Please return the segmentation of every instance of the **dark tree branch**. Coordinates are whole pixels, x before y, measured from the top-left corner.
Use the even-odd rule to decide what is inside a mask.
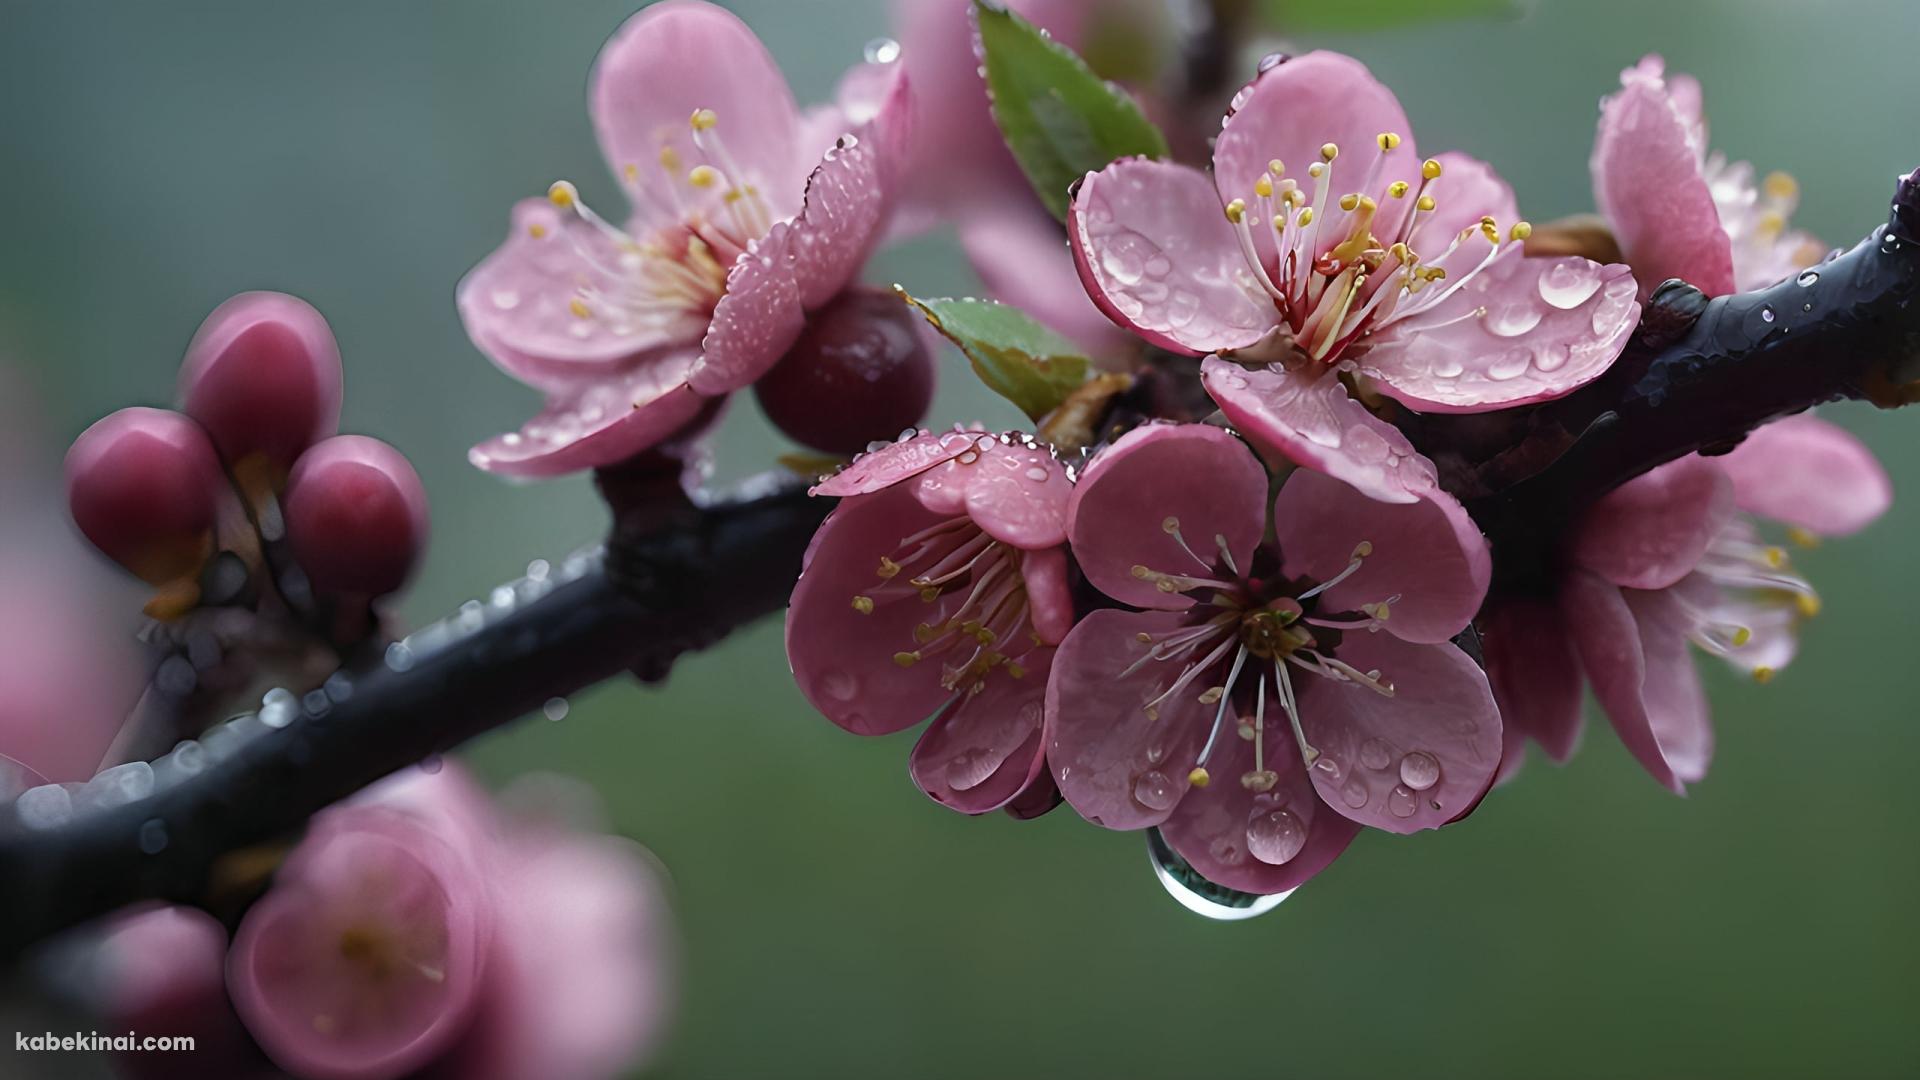
[[[216,728],[151,765],[120,766],[75,795],[47,787],[0,809],[0,957],[129,902],[154,898],[207,905],[215,884],[248,848],[285,839],[312,813],[397,770],[626,670],[659,679],[677,657],[785,605],[807,542],[829,507],[792,487],[737,501],[698,506],[678,496],[676,481],[656,469],[636,468],[599,477],[617,520],[610,545],[514,583],[398,644],[380,661],[344,670],[301,701],[289,697]],[[1464,419],[1407,419],[1407,427],[1493,538],[1503,576],[1549,550],[1570,514],[1619,482],[1687,453],[1728,448],[1762,422],[1838,398],[1866,398],[1887,406],[1912,401],[1920,370],[1920,172],[1900,182],[1891,223],[1818,269],[1818,278],[1710,301],[1672,282],[1649,307],[1630,350],[1606,377],[1555,404]]]

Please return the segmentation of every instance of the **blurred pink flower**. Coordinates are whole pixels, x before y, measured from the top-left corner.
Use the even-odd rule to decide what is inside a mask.
[[[1215,362],[1206,366],[1207,387],[1236,423],[1257,415],[1265,442],[1294,460],[1328,472],[1379,498],[1405,502],[1417,496],[1425,478],[1400,476],[1392,461],[1415,456],[1403,436],[1390,427],[1367,425],[1341,377],[1355,377],[1415,410],[1471,413],[1560,397],[1602,373],[1616,358],[1638,319],[1628,270],[1575,257],[1525,258],[1511,190],[1488,166],[1462,154],[1419,159],[1398,101],[1359,62],[1339,54],[1316,52],[1271,66],[1238,94],[1214,147],[1212,177],[1187,166],[1129,158],[1085,177],[1073,201],[1068,231],[1086,288],[1111,318],[1152,343],[1188,355],[1222,354],[1270,364],[1277,378],[1260,384],[1226,376],[1236,368]],[[1345,437],[1355,427],[1367,427],[1366,438]]]
[[[1268,894],[1291,889],[1333,861],[1363,824],[1402,834],[1443,825],[1468,813],[1488,789],[1500,760],[1500,721],[1484,674],[1450,639],[1470,622],[1486,592],[1491,563],[1485,542],[1458,502],[1436,490],[1409,504],[1385,504],[1319,472],[1294,470],[1271,505],[1275,542],[1267,543],[1269,476],[1251,452],[1230,433],[1205,425],[1153,425],[1134,430],[1095,458],[1074,490],[1068,526],[1073,553],[1091,585],[1140,611],[1098,609],[1077,625],[1059,648],[1047,694],[1048,760],[1063,795],[1084,817],[1112,829],[1161,828],[1168,843],[1210,880],[1233,889]]]
[[[1622,89],[1604,99],[1591,164],[1596,201],[1640,283],[1643,298],[1667,278],[1682,278],[1712,296],[1769,286],[1818,260],[1824,249],[1812,235],[1787,227],[1798,200],[1798,187],[1786,173],[1770,173],[1756,186],[1751,165],[1709,152],[1700,83],[1687,74],[1665,75],[1663,58],[1651,54],[1621,73]]]
[[[269,1076],[273,1072],[254,1048],[226,996],[224,973],[228,934],[218,921],[204,911],[178,905],[124,911],[111,920],[95,954],[94,972],[101,1016],[112,1029],[143,1034],[192,1037],[192,1052],[150,1053],[132,1052],[121,1055],[115,1063],[126,1076],[179,1078]]]
[[[522,428],[475,447],[469,457],[482,469],[520,475],[548,475],[618,462],[667,438],[696,419],[708,399],[725,396],[766,372],[797,337],[807,317],[853,278],[885,230],[905,159],[910,107],[903,64],[870,64],[847,75],[837,103],[802,114],[776,64],[753,32],[725,10],[696,0],[668,0],[636,14],[607,42],[593,68],[588,103],[603,152],[634,208],[624,227],[592,212],[569,182],[515,206],[507,242],[465,276],[456,294],[469,336],[503,371],[547,393],[547,408]]]
[[[1507,727],[1506,775],[1519,767],[1522,739],[1532,737],[1554,760],[1564,761],[1577,746],[1581,723],[1581,677],[1585,677],[1622,741],[1655,779],[1678,793],[1705,775],[1714,743],[1707,702],[1687,647],[1689,642],[1766,682],[1795,655],[1798,624],[1818,610],[1817,594],[1790,566],[1785,550],[1762,539],[1750,515],[1782,523],[1800,540],[1856,533],[1884,513],[1893,497],[1885,471],[1857,439],[1827,422],[1802,414],[1760,428],[1727,456],[1683,458],[1636,478],[1595,503],[1575,529],[1558,598],[1502,599],[1483,623],[1487,666]]]
[[[932,798],[965,813],[982,813],[1004,806],[1035,782],[1043,770],[1042,701],[1054,651],[1073,621],[1064,545],[1070,479],[1049,448],[1016,436],[957,430],[939,434],[923,432],[865,455],[812,491],[843,499],[810,544],[789,610],[785,642],[796,679],[805,697],[833,722],[857,734],[878,735],[902,730],[938,713],[909,757],[912,779]]]

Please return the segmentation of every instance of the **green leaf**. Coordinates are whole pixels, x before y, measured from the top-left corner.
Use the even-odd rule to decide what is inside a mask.
[[[1269,26],[1293,34],[1368,31],[1424,22],[1463,18],[1512,17],[1520,13],[1521,0],[1341,0],[1337,2],[1306,2],[1302,0],[1260,0],[1261,16]]]
[[[1100,79],[1081,58],[1012,12],[975,0],[974,8],[992,112],[1006,142],[1047,208],[1063,221],[1070,199],[1068,188],[1075,181],[1121,157],[1137,155],[1162,158],[1169,154],[1165,138],[1128,95]]]
[[[1009,400],[1035,421],[1056,409],[1069,394],[1086,380],[1089,361],[1073,344],[1014,306],[976,299],[916,299],[896,285],[896,293],[922,313],[933,327],[965,352],[976,374],[989,388]]]

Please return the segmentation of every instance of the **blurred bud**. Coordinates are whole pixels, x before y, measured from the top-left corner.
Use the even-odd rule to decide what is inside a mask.
[[[889,440],[918,423],[931,403],[935,380],[932,356],[921,330],[922,321],[889,291],[855,286],[809,316],[805,330],[787,354],[755,384],[757,398],[769,419],[783,432],[803,445],[829,453],[852,455],[876,440]]]
[[[98,549],[149,583],[158,584],[193,575],[213,548],[213,535],[226,478],[207,435],[196,422],[171,411],[137,407],[120,410],[93,424],[72,444],[65,461],[69,508],[79,529]]]
[[[227,933],[217,920],[203,911],[184,907],[156,907],[122,913],[111,921],[98,949],[97,990],[102,1017],[111,1030],[194,1038],[191,1053],[126,1053],[117,1062],[125,1075],[145,1078],[239,1076],[264,1065],[249,1042],[227,997],[224,974]]]
[[[444,1052],[469,1025],[475,1009],[493,913],[489,884],[460,836],[443,836],[434,822],[396,808],[352,803],[324,813],[276,876],[273,888],[249,910],[238,929],[227,965],[228,989],[247,1028],[274,1063],[300,1076],[376,1079],[409,1075]]]
[[[325,439],[300,456],[289,479],[285,499],[286,531],[295,558],[318,592],[379,596],[400,588],[426,545],[429,527],[427,500],[420,478],[403,455],[389,445],[370,437],[347,435]]]
[[[182,409],[203,425],[226,460],[237,468],[251,456],[260,455],[282,475],[307,447],[337,431],[342,399],[342,365],[331,329],[317,310],[296,297],[272,292],[249,292],[227,299],[208,316],[189,345],[179,374],[178,393]]]

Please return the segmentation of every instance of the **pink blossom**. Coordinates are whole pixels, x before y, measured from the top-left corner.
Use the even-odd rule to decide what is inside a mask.
[[[1763,539],[1756,517],[1780,523],[1801,543],[1854,533],[1881,516],[1892,500],[1887,476],[1868,450],[1849,434],[1824,421],[1802,414],[1760,428],[1727,456],[1684,458],[1644,474],[1608,494],[1585,514],[1568,546],[1557,598],[1511,596],[1492,606],[1483,626],[1488,668],[1507,726],[1506,774],[1519,767],[1522,738],[1531,737],[1555,760],[1565,760],[1579,743],[1583,675],[1623,742],[1654,778],[1678,793],[1705,775],[1714,745],[1707,702],[1687,648],[1689,643],[1766,682],[1795,655],[1799,625],[1820,609],[1816,591],[1792,568],[1786,550]]]
[[[1095,458],[1074,490],[1068,526],[1073,553],[1089,582],[1114,599],[1142,610],[1104,609],[1085,617],[1060,645],[1047,695],[1048,759],[1062,794],[1087,819],[1116,830],[1159,826],[1169,843],[1210,881],[1246,892],[1273,893],[1291,889],[1335,859],[1363,824],[1402,834],[1446,824],[1469,812],[1490,786],[1500,758],[1500,723],[1486,679],[1471,659],[1448,641],[1473,618],[1488,585],[1490,562],[1487,546],[1459,503],[1437,490],[1407,504],[1385,504],[1316,471],[1294,470],[1271,505],[1274,541],[1268,543],[1268,474],[1231,433],[1205,425],[1151,425],[1132,431]]]
[[[785,636],[789,659],[804,696],[831,721],[857,734],[889,734],[937,714],[909,757],[913,781],[932,798],[965,813],[983,813],[1006,805],[1035,782],[1043,770],[1042,703],[1054,651],[1072,622],[1065,547],[1070,477],[1048,448],[1021,437],[957,430],[939,434],[923,432],[863,456],[812,490],[843,499],[812,541],[790,607]]]
[[[634,211],[623,226],[592,211],[567,181],[515,207],[507,241],[463,279],[456,296],[470,337],[503,371],[547,393],[547,408],[525,426],[475,447],[469,457],[482,469],[518,475],[547,475],[617,462],[660,442],[697,419],[706,403],[751,383],[779,359],[815,310],[853,279],[884,230],[904,159],[909,101],[901,64],[869,65],[849,73],[837,103],[802,114],[767,49],[735,15],[697,0],[668,0],[636,14],[605,44],[592,73],[588,102],[601,147]]]
[[[1157,346],[1191,355],[1218,354],[1269,365],[1272,380],[1225,379],[1233,368],[1216,361],[1206,366],[1207,387],[1230,416],[1276,450],[1385,499],[1407,502],[1421,491],[1388,460],[1414,457],[1404,437],[1383,425],[1365,439],[1347,440],[1346,432],[1366,425],[1342,380],[1355,380],[1418,411],[1473,412],[1553,399],[1599,376],[1616,358],[1638,319],[1628,270],[1575,257],[1526,258],[1519,242],[1532,228],[1517,219],[1511,190],[1488,166],[1462,154],[1420,159],[1399,103],[1357,60],[1317,51],[1270,67],[1237,96],[1214,147],[1212,176],[1184,166],[1142,159],[1125,159],[1084,178],[1071,207],[1069,234],[1086,288],[1111,318]]]
[[[131,1052],[119,1056],[117,1064],[124,1075],[146,1078],[265,1077],[273,1072],[253,1047],[228,1000],[223,976],[228,934],[217,920],[201,910],[178,906],[156,906],[125,910],[112,918],[93,955],[92,976],[96,1002],[106,1026],[113,1030],[193,1038],[192,1052],[151,1053]]]
[[[1640,283],[1642,298],[1668,278],[1682,278],[1712,296],[1769,286],[1818,260],[1824,248],[1811,235],[1788,227],[1788,219],[1798,202],[1798,186],[1786,173],[1770,173],[1756,186],[1753,167],[1708,150],[1700,83],[1686,74],[1666,76],[1661,57],[1651,54],[1621,73],[1622,89],[1604,99],[1591,164],[1596,201]]]

